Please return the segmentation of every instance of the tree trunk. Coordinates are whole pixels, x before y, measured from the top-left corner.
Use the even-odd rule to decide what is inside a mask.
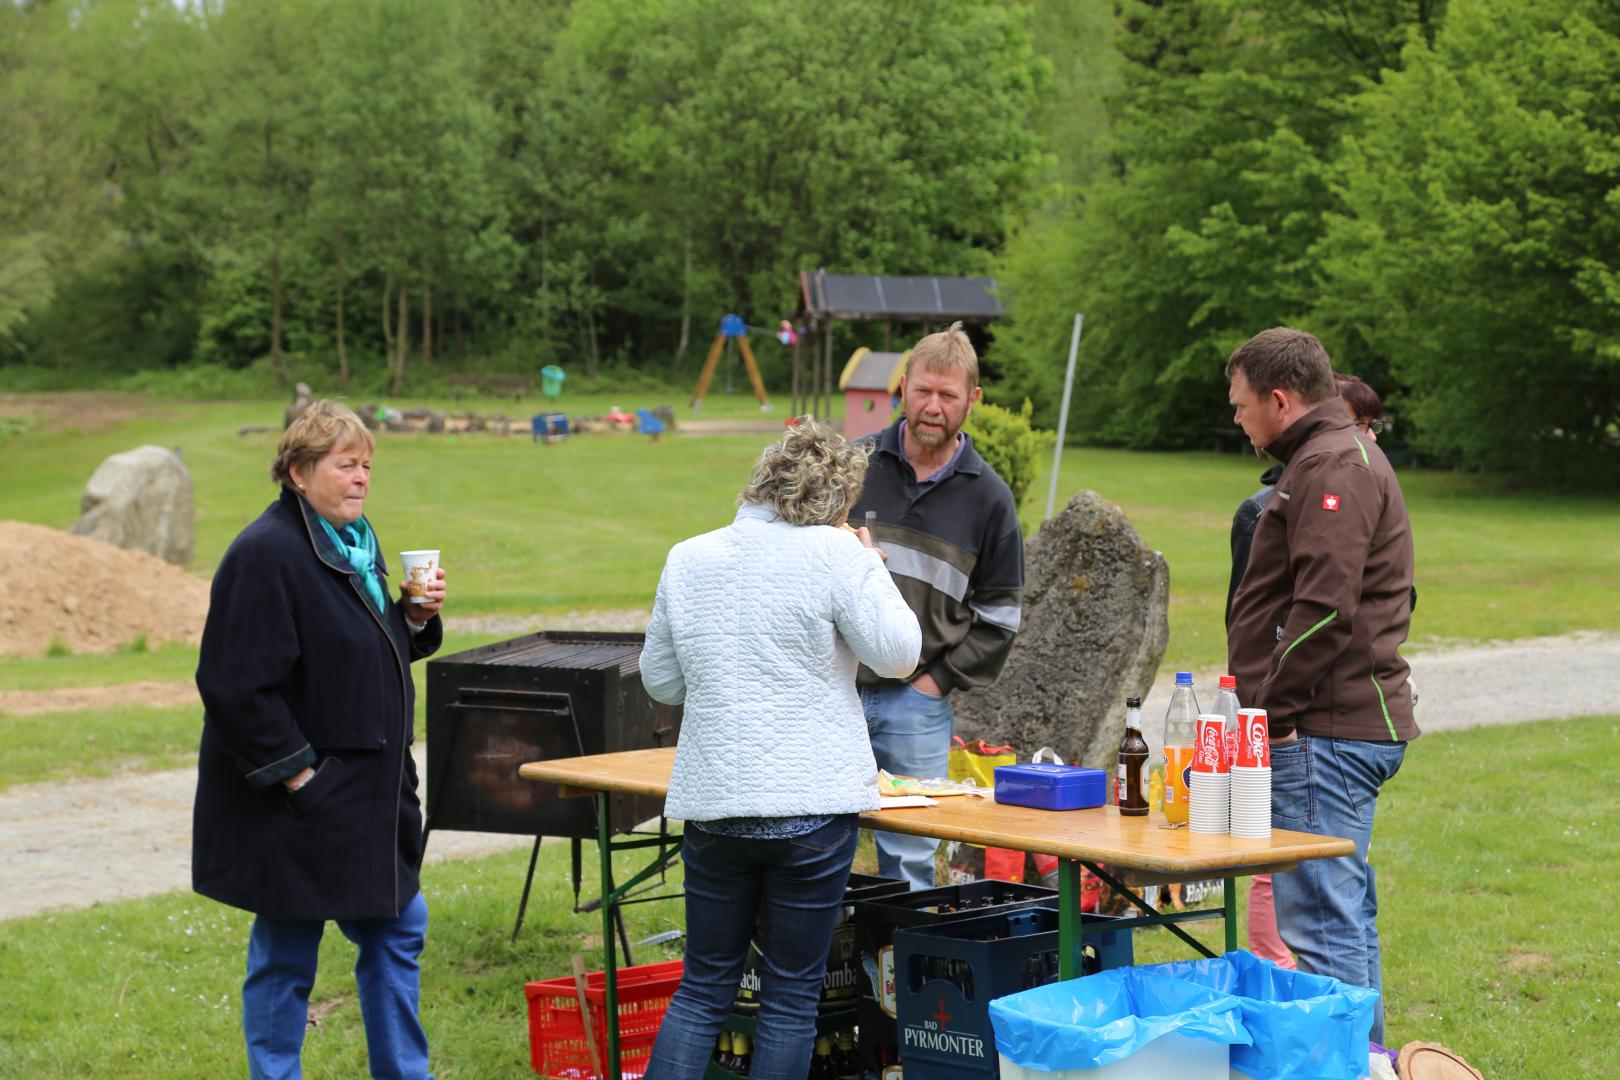
[[[594,380],[598,372],[599,356],[598,341],[593,310],[588,307],[585,314],[588,342],[588,374]]]
[[[395,339],[391,323],[391,295],[393,283],[392,273],[385,275],[385,284],[382,296],[381,324],[385,343],[385,369],[391,376],[394,370],[394,349]]]
[[[281,251],[281,235],[279,213],[272,213],[273,240],[271,269],[272,283],[272,318],[270,332],[270,351],[272,368],[280,388],[286,390],[288,382],[282,346],[283,314],[283,301]],[[264,131],[264,157],[267,177],[273,170],[274,160],[273,127],[267,124]]]
[[[679,338],[672,361],[671,374],[672,378],[678,375],[690,342],[691,316],[690,306],[691,292],[691,280],[693,257],[693,245],[691,233],[691,217],[689,212],[685,218],[682,313]]]
[[[335,230],[336,272],[336,324],[335,328],[337,353],[340,367],[340,385],[345,393],[349,390],[350,376],[346,353],[345,312],[345,285],[343,263],[343,252],[341,226]]]
[[[282,348],[283,299],[280,232],[278,227],[274,233],[271,271],[272,277],[272,312],[270,349],[272,368],[280,388],[286,390],[288,380]]]
[[[390,393],[396,396],[402,392],[404,378],[409,352],[408,336],[409,332],[409,292],[402,280],[398,295],[398,325],[396,343],[396,364],[393,371]]]
[[[423,366],[428,366],[432,359],[432,313],[431,286],[427,271],[427,261],[424,255],[420,262],[422,281],[422,314],[421,327],[422,337],[421,354]]]

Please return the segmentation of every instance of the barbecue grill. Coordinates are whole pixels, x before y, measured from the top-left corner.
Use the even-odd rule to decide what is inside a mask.
[[[544,631],[431,660],[427,663],[427,832],[440,829],[535,836],[535,845],[513,936],[521,925],[541,836],[568,837],[573,841],[573,880],[577,911],[579,907],[581,839],[598,839],[598,816],[590,799],[561,798],[556,787],[521,780],[517,768],[525,762],[675,745],[682,709],[653,702],[639,680],[639,657],[644,639],[642,634]],[[610,831],[618,835],[656,817],[663,837],[662,799],[618,793],[599,797],[609,799]]]

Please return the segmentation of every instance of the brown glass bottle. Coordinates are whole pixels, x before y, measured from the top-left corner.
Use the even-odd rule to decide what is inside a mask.
[[[1125,733],[1118,754],[1116,800],[1119,813],[1123,816],[1146,816],[1149,807],[1146,791],[1146,764],[1150,750],[1141,730],[1141,703],[1139,698],[1129,697],[1126,703]]]

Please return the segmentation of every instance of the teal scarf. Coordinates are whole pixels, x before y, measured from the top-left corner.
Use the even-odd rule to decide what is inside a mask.
[[[376,537],[363,517],[340,530],[336,529],[322,517],[315,515],[339,552],[359,575],[370,598],[381,615],[386,611],[386,599],[380,575],[376,567],[378,549]]]

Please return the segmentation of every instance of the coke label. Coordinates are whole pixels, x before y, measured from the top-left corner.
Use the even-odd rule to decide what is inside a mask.
[[[1241,709],[1239,713],[1240,728],[1237,765],[1252,768],[1270,767],[1269,742],[1269,731],[1266,711],[1262,709]]]
[[[1226,771],[1224,747],[1224,717],[1217,715],[1202,715],[1198,717],[1193,770],[1202,773],[1218,773]]]

